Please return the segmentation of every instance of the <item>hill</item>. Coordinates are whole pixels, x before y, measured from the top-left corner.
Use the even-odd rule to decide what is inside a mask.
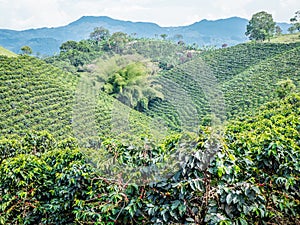
[[[20,223],[24,224],[53,223],[72,224],[76,223],[123,224],[168,223],[223,224],[236,223],[240,224],[269,223],[285,224],[289,225],[300,224],[299,168],[300,150],[299,145],[300,119],[299,121],[300,99],[299,94],[291,94],[287,98],[269,103],[258,110],[256,114],[227,124],[223,142],[218,147],[218,152],[205,167],[203,159],[211,149],[204,148],[209,142],[209,129],[204,129],[197,139],[192,151],[179,161],[180,167],[167,177],[147,184],[147,170],[156,164],[161,156],[168,157],[164,151],[176,151],[175,140],[159,146],[145,146],[141,147],[124,145],[114,142],[102,147],[103,151],[110,153],[113,157],[112,163],[105,161],[101,162],[112,166],[118,162],[123,166],[120,174],[112,176],[111,170],[100,170],[90,163],[90,158],[70,142],[58,142],[46,133],[39,133],[19,139],[0,139],[1,162],[0,167],[0,192],[2,197],[0,201],[0,223],[5,224]],[[125,173],[132,179],[133,171],[124,171],[125,164],[137,166],[144,165],[141,170],[143,183],[139,186],[130,180],[123,180],[121,176]]]
[[[163,100],[152,102],[149,107],[147,114],[153,117],[163,117],[171,127],[180,127],[184,123],[189,123],[200,124],[200,121],[204,119],[212,113],[222,120],[234,117],[238,117],[242,114],[249,114],[257,109],[261,105],[267,102],[278,98],[276,90],[280,81],[291,79],[299,90],[300,86],[299,68],[300,52],[300,43],[294,43],[286,44],[258,43],[249,43],[241,44],[228,48],[220,49],[212,51],[202,52],[199,56],[195,56],[191,60],[164,73],[160,78],[158,82],[162,85],[164,95],[170,97]],[[181,96],[184,96],[184,100],[180,103]]]
[[[0,103],[1,107],[0,118],[0,135],[3,136],[11,134],[23,135],[28,131],[33,130],[40,131],[44,130],[50,132],[56,139],[63,139],[69,137],[76,137],[81,144],[89,146],[97,146],[97,140],[99,143],[100,138],[118,138],[123,140],[132,141],[140,139],[140,136],[159,139],[160,135],[167,135],[160,131],[155,129],[159,127],[144,115],[122,104],[106,94],[102,93],[95,87],[90,79],[84,73],[80,77],[65,72],[38,59],[27,56],[21,56],[10,58],[4,56],[0,56]],[[125,117],[128,121],[127,122],[121,117]]]
[[[21,135],[28,130],[47,130],[52,133],[56,137],[67,137],[71,130],[71,119],[72,115],[68,112],[72,109],[73,96],[76,80],[74,76],[65,73],[60,70],[37,59],[26,56],[10,57],[0,56],[0,71],[1,113],[0,125],[1,129],[1,136],[8,134],[17,134]]]
[[[115,53],[114,48],[97,50],[98,58],[102,54],[102,64],[93,63],[87,66],[79,66],[87,71],[87,76],[93,78],[95,82],[108,79],[105,74],[116,73],[116,61],[112,60],[117,55],[122,62],[129,54],[138,54],[159,67],[156,70],[157,76],[152,77],[152,84],[158,87],[164,98],[149,98],[147,106],[140,112],[174,130],[178,131],[187,130],[196,132],[198,126],[202,123],[206,124],[211,116],[215,117],[214,122],[240,116],[242,114],[252,113],[259,106],[278,97],[278,83],[290,79],[299,89],[299,51],[300,43],[272,43],[250,42],[216,50],[201,50],[187,46],[160,40],[128,39],[126,44],[117,49],[119,53]],[[74,50],[63,51],[60,55],[49,61],[60,65],[59,60],[66,62],[78,61],[80,57],[88,60],[89,54],[93,55],[92,46],[89,53],[78,51],[78,57],[73,57]],[[106,68],[110,70],[101,75]],[[135,55],[128,58],[140,58]],[[91,60],[82,63],[92,63]],[[102,83],[98,89],[103,89]],[[271,81],[266,84],[266,80]]]
[[[130,39],[123,48],[106,48],[105,43],[90,42],[70,43],[72,47],[48,61],[63,68],[58,68],[42,60],[25,55],[14,57],[0,56],[0,224],[146,224],[163,224],[167,223],[182,224],[273,224],[300,224],[300,198],[299,194],[300,152],[299,140],[300,128],[300,98],[299,94],[300,80],[300,43],[262,43],[252,42],[215,50],[201,50],[161,40]],[[127,68],[133,68],[132,58],[148,65],[153,81],[150,85],[159,85],[164,97],[151,99],[149,105],[141,110],[130,108],[113,92],[106,92],[101,85],[108,81],[122,93],[126,86],[125,78],[131,77],[133,85],[145,85],[136,81],[143,75],[133,76]],[[86,58],[82,63],[73,65],[77,72],[73,74],[67,72],[71,57],[77,59],[81,57]],[[98,59],[89,56],[96,52]]]
[[[0,46],[0,55],[9,56],[7,57],[12,57],[16,56],[16,54]]]
[[[175,35],[182,35],[183,41],[190,44],[196,43],[200,46],[220,46],[225,43],[229,45],[235,45],[246,41],[245,28],[248,21],[239,17],[235,17],[213,21],[203,20],[188,26],[172,27],[161,27],[154,23],[136,22],[117,20],[104,16],[95,17],[93,16],[85,16],[65,26],[53,28],[46,28],[32,29],[20,31],[0,29],[0,45],[16,53],[19,53],[21,47],[28,44],[33,50],[34,54],[49,55],[59,52],[59,46],[64,42],[71,40],[79,41],[87,38],[94,28],[102,26],[108,29],[113,33],[119,31],[138,37],[155,38],[159,37],[162,34],[167,34],[168,38],[176,41],[180,40]],[[280,25],[285,33],[289,24],[281,23]]]

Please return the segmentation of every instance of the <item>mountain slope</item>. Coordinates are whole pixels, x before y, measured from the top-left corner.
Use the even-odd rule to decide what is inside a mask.
[[[300,70],[299,66],[300,56],[300,43],[282,44],[258,43],[246,43],[228,48],[205,52],[189,61],[163,74],[160,78],[160,82],[164,89],[163,92],[165,96],[170,96],[170,99],[165,99],[151,103],[147,114],[153,117],[161,117],[165,119],[167,124],[172,127],[181,127],[182,123],[197,120],[197,124],[209,114],[214,113],[219,119],[246,114],[267,102],[277,98],[276,88],[279,81],[291,79],[299,91],[300,85]],[[181,104],[178,103],[183,95],[185,99]],[[178,99],[174,102],[173,98]]]
[[[245,19],[235,17],[213,21],[203,20],[188,26],[170,27],[161,27],[157,24],[144,22],[134,22],[117,20],[104,16],[94,17],[96,16],[85,16],[65,26],[53,28],[43,28],[18,31],[4,29],[0,30],[0,45],[14,52],[19,53],[21,47],[28,44],[33,50],[35,54],[50,55],[59,52],[59,46],[64,42],[70,40],[78,41],[87,38],[94,28],[102,26],[108,29],[113,33],[119,31],[139,37],[146,37],[151,38],[158,37],[162,34],[167,34],[169,39],[180,40],[175,38],[179,34],[183,35],[183,40],[188,44],[196,43],[200,46],[205,45],[212,45],[221,46],[224,42],[231,46],[246,41],[245,28],[248,21]],[[282,26],[290,26],[287,24],[281,24]]]
[[[161,131],[156,132],[155,125],[144,115],[127,107],[104,93],[100,93],[84,75],[80,77],[67,73],[40,60],[29,56],[8,57],[0,55],[0,136],[11,134],[23,135],[27,131],[34,130],[38,131],[45,130],[51,133],[55,138],[62,139],[69,137],[76,137],[80,143],[89,146],[95,146],[101,137],[133,140],[140,139],[141,135],[151,138],[156,137],[160,138]],[[123,115],[125,120],[121,118]]]
[[[289,79],[291,79],[299,91],[300,85],[300,70],[299,66],[300,56],[300,45],[293,49],[285,51],[281,54],[269,58],[247,69],[241,73],[235,76],[230,80],[223,83],[223,92],[225,93],[227,105],[227,112],[232,115],[242,113],[246,113],[255,109],[262,104],[277,98],[276,90],[278,87],[278,82]]]

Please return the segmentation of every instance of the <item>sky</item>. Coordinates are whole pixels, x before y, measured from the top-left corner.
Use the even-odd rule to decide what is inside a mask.
[[[204,19],[213,20],[237,16],[248,19],[255,13],[261,11],[265,11],[271,14],[276,22],[289,22],[289,19],[294,16],[295,12],[300,9],[300,0],[0,0],[0,29],[11,29],[20,30],[32,28],[64,26],[78,19],[83,16],[108,16],[115,19],[126,20],[130,21],[153,22],[163,26],[178,26],[189,25]]]

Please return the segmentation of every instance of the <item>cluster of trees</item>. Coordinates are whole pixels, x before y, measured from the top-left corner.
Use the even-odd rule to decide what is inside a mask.
[[[78,41],[68,41],[64,43],[60,46],[60,54],[57,56],[50,57],[46,59],[45,58],[46,62],[53,64],[70,72],[82,71],[83,66],[102,56],[106,53],[112,52],[117,53],[121,53],[125,47],[125,45],[131,38],[126,34],[122,32],[116,32],[111,35],[108,30],[102,27],[96,27],[90,35],[90,39]]]
[[[282,33],[282,29],[275,23],[272,17],[272,15],[264,11],[260,11],[262,12],[255,13],[252,17],[248,24],[246,29],[247,29],[245,34],[248,36],[250,40],[259,40],[263,41],[268,40],[276,34],[276,35],[280,35]],[[290,33],[294,33],[296,31],[300,32],[300,11],[296,11],[294,17],[290,19],[291,25],[288,30]]]
[[[133,62],[120,69],[108,76],[102,89],[102,90],[107,93],[113,96],[120,101],[126,105],[139,111],[144,111],[148,109],[148,105],[151,100],[155,98],[163,98],[163,96],[151,83],[151,77],[149,76],[149,72],[146,66],[141,62]]]
[[[290,33],[294,33],[295,31],[299,32],[300,30],[300,10],[296,12],[295,11],[295,16],[290,19],[290,21],[292,24],[292,26],[288,29]]]

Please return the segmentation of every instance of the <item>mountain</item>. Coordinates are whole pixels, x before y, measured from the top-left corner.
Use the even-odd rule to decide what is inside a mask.
[[[176,35],[181,34],[185,42],[191,44],[195,43],[201,46],[213,45],[219,47],[224,43],[228,45],[235,45],[246,41],[245,30],[248,20],[242,18],[236,17],[212,21],[208,20],[203,20],[187,26],[169,27],[162,27],[154,23],[144,22],[135,22],[112,19],[112,18],[104,16],[94,17],[96,16],[84,16],[79,19],[65,26],[53,28],[42,28],[19,31],[4,29],[0,29],[0,45],[16,53],[20,53],[20,48],[25,45],[29,45],[33,50],[34,54],[39,55],[52,55],[59,52],[59,48],[62,43],[68,40],[73,40],[78,41],[87,38],[94,28],[102,26],[110,30],[111,33],[119,31],[139,37],[155,38],[162,34],[167,34],[169,39],[176,40]],[[279,23],[285,33],[289,24],[285,23]]]

